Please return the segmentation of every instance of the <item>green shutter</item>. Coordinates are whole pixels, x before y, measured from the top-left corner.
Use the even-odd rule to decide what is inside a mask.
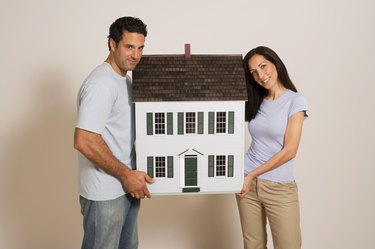
[[[151,113],[147,113],[147,135],[153,135],[153,114]]]
[[[168,156],[167,159],[167,169],[168,167],[167,176],[169,178],[173,178],[173,156]]]
[[[228,177],[233,177],[234,173],[234,168],[233,170],[234,164],[234,157],[233,155],[229,155],[228,158]]]
[[[182,112],[178,112],[178,133],[179,135],[184,134],[184,113]]]
[[[208,158],[208,177],[214,177],[214,157],[213,155],[209,155]]]
[[[203,134],[204,122],[204,113],[202,112],[198,112],[198,134]]]
[[[172,112],[168,112],[167,115],[167,135],[173,135],[173,114]]]
[[[233,134],[234,132],[234,112],[232,111],[228,113],[228,132],[229,134]]]
[[[208,113],[209,115],[208,129],[208,133],[210,134],[214,134],[214,112],[210,112]]]
[[[147,173],[152,179],[153,177],[153,157],[147,157]]]

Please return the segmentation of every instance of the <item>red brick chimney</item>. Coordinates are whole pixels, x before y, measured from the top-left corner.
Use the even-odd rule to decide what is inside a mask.
[[[191,53],[190,44],[185,44],[185,59],[190,59],[191,57]]]

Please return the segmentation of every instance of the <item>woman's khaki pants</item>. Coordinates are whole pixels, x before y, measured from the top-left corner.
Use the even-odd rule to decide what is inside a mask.
[[[272,234],[274,249],[301,249],[300,217],[297,185],[294,181],[287,183],[280,183],[259,179],[253,179],[251,186],[250,191],[245,197],[241,198],[237,197],[237,201],[240,217],[245,249],[267,249],[267,243],[266,222],[268,220]]]

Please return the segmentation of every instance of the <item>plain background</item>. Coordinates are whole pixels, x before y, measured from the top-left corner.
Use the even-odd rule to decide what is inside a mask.
[[[82,221],[78,200],[77,154],[73,147],[73,134],[76,116],[76,94],[83,80],[93,68],[105,60],[107,53],[107,37],[109,25],[120,16],[130,15],[139,17],[148,25],[149,33],[146,42],[145,54],[183,54],[184,43],[191,43],[192,54],[244,54],[253,47],[263,45],[271,47],[280,55],[297,87],[307,98],[311,117],[305,122],[303,136],[296,161],[295,176],[299,185],[304,249],[366,249],[375,248],[374,235],[375,211],[374,150],[375,146],[374,87],[375,2],[371,0],[279,0],[187,1],[165,0],[152,1],[46,0],[0,0],[0,87],[0,106],[1,110],[0,135],[0,249],[72,249],[81,247]],[[229,249],[242,247],[242,237],[234,194],[226,195],[211,195],[156,197],[143,201],[139,219],[140,249],[162,248],[167,249]]]

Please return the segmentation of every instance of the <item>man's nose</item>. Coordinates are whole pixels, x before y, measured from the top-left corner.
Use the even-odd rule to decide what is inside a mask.
[[[136,49],[134,49],[133,54],[132,53],[133,58],[137,59],[141,57],[140,56],[142,55],[142,52]]]

